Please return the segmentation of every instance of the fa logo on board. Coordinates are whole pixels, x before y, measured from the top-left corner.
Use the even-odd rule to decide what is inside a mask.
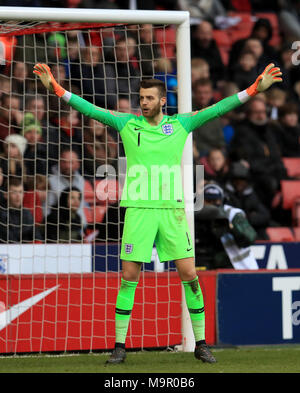
[[[162,125],[162,130],[165,135],[171,135],[173,132],[173,128],[172,124],[166,124]]]

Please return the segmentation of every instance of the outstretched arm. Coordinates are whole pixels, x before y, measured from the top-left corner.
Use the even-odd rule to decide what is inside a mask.
[[[270,63],[265,69],[262,74],[259,75],[254,83],[247,89],[224,99],[213,105],[202,110],[180,115],[178,115],[184,126],[189,132],[200,127],[207,122],[225,114],[248,101],[249,99],[257,94],[266,90],[273,84],[282,81],[281,77],[282,73],[278,67],[274,67],[274,63]]]
[[[76,110],[86,116],[90,117],[114,128],[120,132],[129,119],[133,117],[133,115],[118,112],[104,109],[96,106],[81,97],[66,90],[61,86],[57,82],[54,78],[48,65],[44,64],[35,64],[33,73],[37,75],[40,79],[45,88],[54,93],[61,98]]]

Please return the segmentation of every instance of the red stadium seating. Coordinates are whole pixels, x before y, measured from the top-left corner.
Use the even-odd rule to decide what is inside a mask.
[[[28,209],[31,211],[35,224],[41,224],[43,221],[43,213],[42,204],[40,200],[39,195],[37,191],[26,191],[24,194],[23,203],[23,207]]]
[[[294,236],[296,241],[300,241],[300,227],[293,227]]]
[[[281,182],[282,200],[282,204],[284,209],[292,209],[294,204],[297,199],[300,199],[300,180],[283,180]]]
[[[275,242],[286,242],[295,241],[295,238],[291,228],[287,227],[270,227],[265,229],[270,241]]]
[[[176,29],[172,26],[170,26],[166,28],[158,28],[154,29],[155,42],[159,43],[161,48],[162,57],[173,58],[177,57],[175,53],[176,49]]]
[[[283,163],[287,171],[288,176],[294,178],[299,178],[300,180],[300,158],[296,158],[284,157],[286,158],[282,158]]]

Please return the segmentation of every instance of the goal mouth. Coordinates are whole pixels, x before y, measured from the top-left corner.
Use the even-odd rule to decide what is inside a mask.
[[[126,169],[125,151],[120,135],[116,130],[79,113],[45,89],[40,80],[32,73],[35,63],[48,64],[56,80],[68,91],[101,108],[121,113],[139,115],[139,85],[142,78],[159,78],[167,84],[167,103],[164,110],[170,116],[179,111],[190,111],[189,27],[180,25],[186,20],[186,13],[117,11],[83,10],[81,15],[65,8],[61,10],[18,8],[9,7],[12,17],[5,19],[9,10],[0,8],[0,213],[7,221],[0,219],[0,353],[8,353],[109,350],[114,346],[114,317],[115,303],[121,275],[120,248],[125,212],[119,205]],[[150,263],[143,266],[127,340],[127,348],[149,348],[170,347],[182,343],[182,287],[173,262],[161,264],[154,246]],[[20,213],[21,220],[12,222],[7,212],[10,206]],[[22,192],[22,200],[8,200],[11,189]],[[8,316],[11,309],[17,317],[13,320]],[[191,139],[186,155],[191,158]],[[24,313],[18,312],[24,304],[28,307]]]

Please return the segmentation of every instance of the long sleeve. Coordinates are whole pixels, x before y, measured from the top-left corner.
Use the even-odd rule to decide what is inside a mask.
[[[243,92],[238,93],[221,100],[219,102],[204,109],[188,113],[182,114],[177,115],[178,119],[186,130],[190,132],[200,127],[206,123],[225,114],[246,102],[250,98],[244,90]]]
[[[106,109],[96,106],[93,104],[73,93],[67,92],[62,98],[73,108],[84,115],[94,119],[111,127],[119,131],[123,129],[126,124],[134,115],[126,113],[122,113]]]

